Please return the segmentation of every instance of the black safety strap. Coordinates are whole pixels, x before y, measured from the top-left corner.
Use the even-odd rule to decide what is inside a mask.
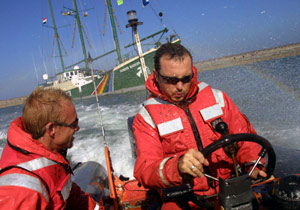
[[[8,141],[8,138],[7,141],[8,146],[15,150],[24,154],[29,154],[31,153],[27,151],[13,145]]]
[[[198,129],[191,113],[189,109],[190,108],[187,108],[184,110],[187,115],[188,118],[193,131],[194,136],[197,144],[198,149],[200,152],[203,148],[203,145],[202,144],[200,135]]]
[[[13,145],[7,140],[7,142],[8,146],[12,148],[14,150],[18,152],[20,152],[27,155],[28,154],[29,154],[31,153],[25,150],[20,148]],[[64,169],[67,174],[69,173],[73,174],[73,170],[72,169],[69,165],[60,163],[57,162],[57,164],[61,165]],[[61,153],[65,159],[67,162],[68,160],[66,159],[67,151],[68,150],[65,150],[61,152]]]
[[[188,118],[193,131],[194,136],[197,144],[198,150],[201,151],[203,150],[203,146],[199,132],[195,122],[191,113],[189,109],[190,108],[187,108],[184,110],[187,115]],[[210,187],[215,188],[213,184],[213,180],[206,177],[207,179],[207,181]],[[204,168],[205,173],[210,174],[211,174],[208,167],[204,166],[203,168]]]

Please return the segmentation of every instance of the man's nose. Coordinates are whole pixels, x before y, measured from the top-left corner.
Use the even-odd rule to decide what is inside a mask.
[[[176,83],[176,87],[178,90],[182,90],[183,88],[183,83],[184,82],[180,81]]]
[[[79,123],[75,129],[74,128],[75,132],[76,132],[80,130],[80,128]]]

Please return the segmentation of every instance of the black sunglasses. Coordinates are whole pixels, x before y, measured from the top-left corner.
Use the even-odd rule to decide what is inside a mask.
[[[56,125],[66,127],[71,127],[69,128],[76,129],[78,127],[78,123],[79,119],[77,118],[74,120],[75,121],[70,124],[55,122],[53,123]]]
[[[177,84],[180,80],[183,83],[187,83],[191,81],[194,75],[193,71],[192,74],[184,77],[183,78],[171,77],[164,76],[162,75],[158,72],[158,75],[164,80],[168,83],[171,84]]]

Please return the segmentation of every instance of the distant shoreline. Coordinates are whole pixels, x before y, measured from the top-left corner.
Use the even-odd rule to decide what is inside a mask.
[[[4,100],[0,101],[0,108],[4,108],[12,106],[19,105],[23,104],[27,97],[28,96],[22,96],[24,97],[20,97]]]
[[[198,62],[194,64],[199,72],[204,71],[212,70],[234,66],[242,65],[259,62],[263,61],[276,59],[288,57],[293,56],[300,55],[300,43],[294,43],[296,44],[291,44],[267,49],[254,51],[245,53],[228,56]],[[3,108],[23,104],[27,96],[15,98],[0,101],[0,108]],[[131,91],[123,89],[116,93]],[[133,90],[136,88],[129,88]]]
[[[243,65],[253,63],[255,63],[268,60],[278,59],[293,56],[300,55],[300,43],[294,43],[296,44],[292,44],[260,50],[244,53],[234,55],[226,56],[209,60],[197,62],[195,65],[197,67],[198,71],[205,71],[212,70],[234,66]]]

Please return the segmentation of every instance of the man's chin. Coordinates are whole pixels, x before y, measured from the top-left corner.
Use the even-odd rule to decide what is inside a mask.
[[[69,142],[66,146],[66,149],[69,149],[73,147],[73,141]]]

